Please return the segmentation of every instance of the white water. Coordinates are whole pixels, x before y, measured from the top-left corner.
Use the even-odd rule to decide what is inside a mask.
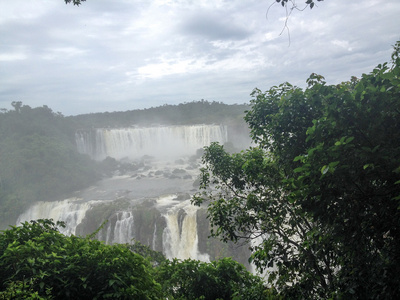
[[[135,128],[101,129],[97,129],[90,131],[78,131],[76,134],[76,142],[78,150],[81,153],[90,155],[93,159],[101,160],[109,156],[118,159],[126,158],[135,159],[147,155],[158,157],[176,157],[195,154],[197,149],[210,145],[211,142],[217,142],[224,143],[228,141],[227,127],[222,125],[193,125],[189,126],[166,126]]]
[[[183,259],[193,258],[196,259],[209,262],[210,260],[208,254],[201,254],[198,249],[197,215],[198,207],[191,205],[190,201],[185,201],[180,203],[176,203],[163,214],[166,220],[167,225],[163,233],[163,247],[165,256],[170,259],[174,258]],[[162,205],[166,205],[169,201],[172,205],[172,200],[169,198],[163,198],[158,201]]]
[[[133,214],[130,212],[123,211],[125,212],[117,212],[117,218],[113,232],[111,234],[111,225],[107,229],[107,235],[105,241],[109,244],[119,243],[122,244],[126,243],[130,243],[134,236],[134,221]],[[112,239],[111,241],[111,237],[113,237]]]
[[[151,245],[153,250],[157,249],[156,246],[157,248],[156,240],[157,224],[155,224],[153,234],[152,245]]]
[[[174,200],[177,195],[167,195],[158,198],[155,204],[160,211],[166,222],[166,226],[163,231],[163,252],[167,258],[173,258],[186,259],[190,258],[205,261],[209,261],[209,255],[200,253],[198,249],[198,244],[197,221],[196,213],[199,208],[192,205],[189,200],[182,201]],[[29,209],[19,216],[17,223],[38,219],[51,218],[54,222],[59,221],[63,221],[67,224],[66,228],[61,228],[60,232],[67,235],[75,234],[77,226],[84,220],[86,212],[99,203],[105,203],[105,200],[93,200],[85,202],[80,199],[72,198],[66,200],[50,202],[39,202],[30,207]],[[104,229],[100,232],[99,239],[104,241],[108,244],[121,243],[131,243],[135,236],[135,225],[134,216],[131,211],[116,211],[110,218]],[[156,234],[157,230],[156,225],[154,225],[151,248],[156,249]]]
[[[87,210],[89,210],[92,206],[90,202],[81,202],[75,198],[70,198],[62,201],[46,202],[40,201],[35,204],[22,214],[18,217],[17,224],[19,224],[22,222],[39,219],[53,219],[54,222],[59,221],[63,221],[67,224],[66,228],[60,228],[60,232],[67,235],[74,234],[76,229],[77,225],[80,224],[85,216]]]

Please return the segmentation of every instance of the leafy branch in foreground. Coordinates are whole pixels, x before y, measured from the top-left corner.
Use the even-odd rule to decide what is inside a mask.
[[[285,190],[284,173],[280,171],[273,159],[263,150],[259,148],[253,148],[238,154],[228,154],[221,145],[214,143],[205,149],[204,160],[207,168],[203,170],[203,187],[213,187],[213,189],[206,189],[195,197],[195,203],[200,204],[206,199],[212,199],[208,207],[208,214],[213,229],[212,236],[219,237],[225,241],[246,241],[250,246],[253,254],[250,260],[258,267],[259,271],[267,270],[269,283],[281,291],[285,291],[286,295],[300,295],[305,298],[311,298],[316,295],[324,295],[333,289],[334,282],[329,281],[334,277],[334,268],[338,266],[338,257],[330,253],[334,244],[329,231],[323,229],[319,223],[313,222],[309,215],[303,212],[301,207],[293,202],[293,197]],[[298,282],[295,286],[288,285],[292,282]]]
[[[228,257],[208,263],[190,259],[182,261],[176,259],[169,261],[163,255],[136,241],[131,245],[107,245],[90,237],[64,236],[57,229],[66,225],[62,222],[55,223],[51,220],[37,220],[23,223],[19,226],[0,232],[0,299],[150,299],[263,299],[276,299],[276,292],[265,287],[263,279],[247,271],[244,266]]]
[[[260,270],[268,269],[269,275],[268,282],[288,298],[394,299],[400,297],[400,279],[398,275],[400,260],[400,185],[400,41],[394,47],[391,66],[386,63],[379,65],[370,73],[343,83],[329,86],[320,75],[312,74],[307,81],[309,87],[304,90],[286,83],[276,86],[265,92],[255,89],[252,94],[254,98],[245,118],[251,129],[251,136],[257,146],[241,153],[229,154],[217,143],[205,148],[201,178],[201,191],[194,199],[194,204],[208,203],[208,216],[213,227],[212,236],[218,236],[225,241],[246,241],[250,243],[253,253],[251,259]]]
[[[230,258],[225,258],[208,263],[190,259],[181,261],[177,259],[167,260],[161,264],[157,274],[158,281],[162,282],[162,286],[168,299],[238,299],[245,300],[278,299],[273,290],[266,289],[261,278],[252,274],[246,270],[244,266],[234,261]]]

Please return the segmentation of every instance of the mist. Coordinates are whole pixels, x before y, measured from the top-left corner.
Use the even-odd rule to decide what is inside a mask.
[[[117,243],[130,243],[137,240],[170,258],[211,260],[216,259],[224,246],[217,240],[208,240],[210,226],[206,217],[206,207],[194,207],[191,203],[192,196],[199,191],[199,173],[203,148],[215,142],[225,145],[228,151],[239,151],[250,146],[249,132],[243,117],[247,105],[230,105],[203,101],[133,111],[91,114],[66,117],[59,113],[55,113],[47,106],[32,108],[20,102],[12,103],[13,110],[5,110],[0,114],[1,130],[0,146],[7,155],[0,160],[0,175],[3,191],[1,201],[2,227],[36,219],[50,219],[66,222],[64,234],[87,235],[97,230],[104,221],[108,223],[97,233],[96,238],[110,244]],[[227,253],[247,265],[248,252],[246,246],[239,248],[231,246]]]

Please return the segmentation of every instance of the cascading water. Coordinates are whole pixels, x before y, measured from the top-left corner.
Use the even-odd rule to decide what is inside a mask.
[[[162,250],[167,258],[174,258],[185,259],[190,258],[205,261],[210,261],[208,254],[201,254],[198,248],[197,215],[198,207],[192,206],[189,200],[182,201],[176,200],[176,195],[167,195],[159,198],[154,202],[155,208],[159,211],[159,215],[165,219],[165,227],[162,231]],[[85,220],[87,212],[101,204],[106,205],[112,204],[102,200],[93,200],[89,202],[82,202],[82,200],[78,200],[66,199],[68,200],[49,202],[39,202],[34,205],[19,217],[18,223],[36,219],[51,218],[55,221],[62,221],[66,222],[66,228],[59,229],[64,235],[76,234],[77,228],[83,221],[92,222],[96,220]],[[121,243],[119,244],[131,243],[133,239],[140,239],[135,221],[133,210],[141,214],[145,213],[149,208],[144,206],[142,211],[136,207],[131,211],[117,211],[111,214],[107,224],[98,234],[98,238],[104,241],[108,244]],[[150,246],[153,250],[157,250],[156,244],[157,236],[157,222],[150,222],[155,228],[148,228],[147,232],[153,233]],[[86,235],[92,232],[85,232]]]
[[[190,126],[165,126],[137,128],[96,129],[92,130],[77,131],[75,136],[78,150],[81,153],[90,155],[93,159],[101,160],[109,156],[118,159],[126,158],[135,159],[147,155],[159,157],[174,157],[194,154],[196,150],[208,145],[212,142],[226,143],[228,139],[227,127],[223,125],[192,125]]]
[[[165,126],[145,128],[99,129],[76,132],[76,142],[79,152],[88,154],[93,158],[99,160],[109,156],[117,159],[126,158],[135,159],[147,154],[158,159],[145,159],[124,173],[100,181],[90,188],[74,193],[75,198],[50,202],[38,202],[19,217],[17,223],[42,218],[51,218],[55,221],[64,221],[68,226],[60,231],[65,234],[86,235],[95,232],[105,220],[109,220],[95,237],[109,244],[118,243],[131,243],[133,238],[157,251],[161,251],[169,258],[185,259],[189,258],[209,261],[224,256],[231,256],[245,264],[249,254],[216,240],[208,240],[209,226],[204,209],[190,205],[190,196],[198,189],[194,184],[200,165],[199,161],[193,156],[197,150],[215,141],[225,143],[228,137],[226,126],[212,125],[196,125],[194,126]]]
[[[134,218],[132,212],[121,211],[116,213],[116,219],[114,222],[110,223],[106,230],[107,230],[107,234],[105,238],[105,242],[109,244],[120,243],[118,244],[130,243],[133,238],[135,238],[134,233]]]
[[[168,202],[174,205],[169,208],[163,215],[166,220],[166,226],[163,232],[163,249],[167,258],[177,258],[182,259],[195,258],[204,261],[209,261],[209,254],[201,254],[198,248],[197,216],[198,207],[194,207],[189,201],[185,201],[181,202],[175,201],[169,197],[159,200],[160,205],[166,205]]]
[[[77,198],[65,199],[67,200],[48,202],[40,201],[35,204],[22,214],[18,217],[17,224],[19,224],[22,222],[39,219],[52,219],[55,221],[63,221],[68,225],[64,228],[60,228],[60,232],[68,235],[76,233],[76,228],[82,221],[85,216],[87,210],[91,208],[91,202],[80,202]]]

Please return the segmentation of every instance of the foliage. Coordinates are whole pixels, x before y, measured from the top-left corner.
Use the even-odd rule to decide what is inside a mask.
[[[149,246],[143,244],[139,241],[138,240],[134,240],[132,244],[127,245],[127,246],[131,251],[136,253],[142,256],[148,260],[153,266],[157,266],[166,261],[166,259],[164,255],[160,252],[152,250]]]
[[[205,198],[214,200],[209,203],[208,214],[213,228],[211,236],[220,236],[223,241],[245,241],[251,245],[254,252],[251,259],[261,272],[267,269],[269,274],[268,281],[278,289],[285,292],[286,296],[291,295],[301,288],[301,298],[312,298],[316,295],[323,295],[325,289],[330,290],[329,284],[324,275],[328,274],[332,277],[333,269],[337,264],[337,257],[330,257],[330,241],[320,241],[326,234],[318,224],[313,224],[308,216],[302,213],[301,206],[293,204],[284,189],[282,181],[285,177],[268,154],[260,148],[254,148],[238,154],[228,154],[221,145],[214,143],[206,149],[204,160],[209,168],[202,170],[202,180],[203,188],[214,185],[218,192],[208,190],[194,198],[199,205]],[[324,264],[315,263],[326,260]],[[297,282],[295,286],[288,283]],[[257,241],[262,241],[259,245]]]
[[[161,264],[159,269],[157,278],[162,284],[165,295],[170,299],[255,299],[271,299],[267,296],[273,297],[273,293],[265,288],[261,278],[253,275],[246,270],[244,266],[234,261],[230,258],[224,258],[219,260],[207,263],[196,260],[188,259],[183,261],[176,259],[168,260]]]
[[[303,90],[286,83],[272,88],[264,93],[255,88],[251,107],[245,118],[251,129],[252,138],[259,146],[238,154],[228,154],[221,145],[214,144],[206,148],[204,159],[205,167],[202,171],[202,187],[205,191],[194,199],[198,205],[207,199],[211,200],[208,210],[210,220],[215,229],[212,234],[226,240],[238,241],[243,239],[256,241],[252,259],[259,268],[271,268],[269,280],[283,295],[293,298],[341,298],[380,299],[397,298],[400,293],[399,267],[400,263],[400,209],[400,143],[400,63],[398,42],[393,53],[391,67],[386,63],[378,66],[369,74],[363,74],[361,79],[353,78],[348,82],[330,86],[325,83],[321,75],[312,74],[308,80],[308,88]],[[206,189],[214,185],[216,191]]]
[[[67,236],[60,234],[57,228],[66,226],[63,222],[55,223],[51,220],[39,220],[23,223],[18,227],[14,226],[0,233],[0,299],[103,299],[107,298],[118,299],[278,299],[275,292],[265,288],[262,278],[251,274],[240,264],[228,257],[208,263],[192,260],[166,260],[161,254],[136,241],[133,245],[106,245],[96,240],[92,240],[93,235],[87,237]],[[158,262],[157,266],[152,267],[149,261]],[[144,253],[146,259],[137,253]]]
[[[160,295],[160,287],[153,279],[151,266],[143,257],[131,251],[124,245],[106,245],[99,241],[75,236],[67,237],[58,232],[57,226],[66,226],[61,222],[54,223],[50,220],[39,220],[24,223],[19,226],[3,231],[0,237],[0,273],[1,291],[10,292],[10,286],[23,282],[29,283],[27,292],[37,295],[46,299],[51,296],[57,299],[102,299],[106,298],[121,299],[158,299]]]
[[[51,290],[49,287],[46,291],[46,296],[40,296],[38,292],[33,290],[32,284],[32,280],[30,281],[25,280],[23,281],[18,281],[16,282],[12,281],[7,285],[7,289],[4,291],[0,291],[0,299],[4,300],[15,299],[25,300],[28,299],[42,300],[46,300],[55,299],[51,295]]]

